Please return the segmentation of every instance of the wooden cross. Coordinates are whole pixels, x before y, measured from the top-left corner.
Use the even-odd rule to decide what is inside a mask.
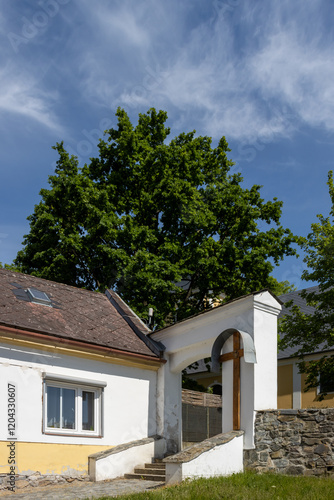
[[[244,350],[240,348],[240,336],[238,332],[233,333],[233,351],[228,353],[222,354],[219,359],[219,362],[223,362],[233,360],[233,430],[240,430],[240,359],[244,354]]]

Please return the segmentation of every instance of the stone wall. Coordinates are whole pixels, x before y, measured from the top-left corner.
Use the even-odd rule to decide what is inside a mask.
[[[24,488],[30,487],[53,486],[61,484],[71,483],[76,484],[80,484],[84,481],[89,481],[88,475],[82,474],[84,475],[74,477],[58,475],[43,475],[38,472],[33,473],[24,475],[25,474],[17,475],[15,477],[15,492],[22,492]],[[10,481],[9,474],[0,474],[0,496],[6,490],[10,489]]]
[[[255,424],[255,449],[244,451],[244,468],[255,470],[259,472],[274,471],[285,474],[298,475],[315,475],[334,474],[334,408],[322,409],[276,410],[261,411],[257,412]]]

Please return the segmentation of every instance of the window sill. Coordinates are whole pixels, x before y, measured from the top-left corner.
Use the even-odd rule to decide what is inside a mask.
[[[59,436],[76,437],[80,437],[88,438],[86,437],[93,438],[102,438],[103,436],[99,434],[94,434],[74,433],[56,432],[48,431],[44,431],[43,434],[46,435]]]

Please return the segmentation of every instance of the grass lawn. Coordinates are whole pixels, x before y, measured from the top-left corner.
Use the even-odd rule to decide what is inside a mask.
[[[276,500],[281,499],[291,499],[296,500],[300,499],[329,500],[334,500],[334,478],[327,477],[323,478],[298,476],[298,477],[267,473],[265,474],[257,474],[250,472],[246,472],[227,477],[223,477],[210,479],[202,479],[191,481],[186,481],[179,485],[173,486],[138,494],[120,496],[116,498],[119,500],[162,500],[177,499],[188,500],[199,499],[207,500],[224,499],[257,500],[272,499]],[[106,500],[113,497],[102,497],[98,500]]]

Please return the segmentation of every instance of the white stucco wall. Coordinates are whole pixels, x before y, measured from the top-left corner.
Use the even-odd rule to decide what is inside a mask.
[[[204,453],[192,461],[184,463],[182,469],[183,478],[210,477],[224,475],[224,476],[243,471],[243,437],[240,436],[225,444],[217,447]]]
[[[118,453],[115,453],[95,461],[94,470],[91,479],[97,481],[108,480],[123,476],[126,473],[131,473],[135,467],[142,466],[146,463],[151,463],[153,458],[163,458],[165,451],[165,440],[161,438],[160,440],[138,446],[131,447]]]
[[[225,476],[243,471],[243,436],[239,436],[224,444],[215,447],[207,451],[190,461],[181,463],[166,463],[166,484],[172,484],[178,483],[187,478],[195,479],[201,477]]]
[[[254,410],[277,409],[277,304],[274,298],[270,296],[264,298],[265,292],[256,296],[254,302],[254,340],[256,347],[257,362],[254,366]]]
[[[14,382],[17,387],[17,435],[19,441],[32,442],[55,443],[91,445],[108,445],[112,446],[156,434],[156,371],[137,368],[96,361],[91,359],[68,356],[58,352],[51,352],[3,344],[0,348],[0,401],[6,402],[7,398],[7,382]],[[98,381],[106,384],[103,397],[103,412],[104,428],[103,437],[60,436],[43,434],[42,429],[43,407],[42,409],[43,371],[51,374]],[[0,412],[0,440],[7,440],[7,417],[6,412]]]
[[[167,442],[167,450],[169,454],[177,453],[181,449],[182,441],[182,373],[175,373],[170,370],[170,360],[168,354],[166,354],[167,363],[161,366],[159,370],[157,388],[157,434],[164,436]]]

